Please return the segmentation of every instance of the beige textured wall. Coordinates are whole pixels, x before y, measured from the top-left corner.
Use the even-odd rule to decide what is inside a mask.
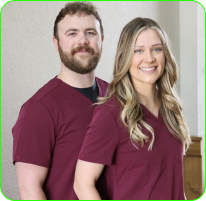
[[[2,89],[1,107],[2,111],[1,126],[2,126],[1,133],[1,187],[5,196],[15,200],[20,199],[18,191],[14,167],[12,164],[12,137],[11,130],[18,116],[21,105],[36,92],[39,88],[56,75],[57,75],[60,69],[60,61],[52,42],[53,24],[56,16],[65,3],[64,1],[54,2],[56,1],[46,2],[20,1],[18,2],[11,2],[5,5],[2,11],[1,28],[2,32],[1,39],[2,43],[1,52],[1,79]],[[123,1],[116,2],[93,2],[99,8],[99,12],[102,18],[105,31],[105,36],[103,46],[103,53],[96,74],[101,78],[109,82],[111,81],[114,58],[115,52],[120,33],[124,25],[132,19],[138,16],[151,18],[159,22],[168,34],[173,45],[173,50],[180,65],[180,58],[185,57],[180,39],[184,40],[180,32],[181,16],[183,19],[186,14],[183,8],[187,8],[187,13],[202,13],[194,19],[190,19],[190,14],[185,22],[190,30],[196,34],[192,41],[197,44],[197,34],[201,39],[198,46],[186,46],[185,48],[197,53],[197,48],[200,52],[200,57],[186,57],[193,65],[185,66],[189,69],[192,69],[196,76],[189,80],[196,88],[201,84],[201,91],[203,90],[202,81],[204,78],[203,72],[204,67],[202,61],[205,55],[201,53],[203,48],[201,44],[204,38],[201,32],[202,28],[202,19],[200,27],[195,27],[188,22],[192,21],[199,25],[198,19],[203,17],[201,8],[197,11],[197,3],[193,2],[195,6],[192,6],[186,2],[169,2],[148,1],[148,2],[138,1],[129,2]],[[189,108],[186,118],[194,120],[195,128],[191,122],[190,126],[194,131],[197,136],[199,131],[204,134],[203,124],[199,124],[198,118],[200,120],[204,118],[203,113],[195,113],[195,118],[193,118],[193,111],[202,110],[196,103],[204,105],[202,100],[203,96],[197,96],[197,91],[195,96],[191,101],[187,98],[183,99],[185,105],[190,104],[191,108]],[[192,94],[180,79],[177,87],[187,94]],[[197,73],[200,66],[200,75]]]

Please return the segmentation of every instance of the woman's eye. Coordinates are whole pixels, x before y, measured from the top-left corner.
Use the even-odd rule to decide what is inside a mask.
[[[140,53],[144,52],[140,49],[133,51],[136,53]]]
[[[153,51],[157,52],[162,51],[162,48],[155,48]]]

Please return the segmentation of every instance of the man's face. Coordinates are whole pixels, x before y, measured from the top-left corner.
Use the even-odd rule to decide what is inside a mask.
[[[92,15],[66,15],[63,20],[60,21],[58,25],[58,32],[59,38],[58,45],[58,49],[62,63],[68,68],[74,72],[82,74],[86,74],[94,70],[96,67],[101,55],[102,45],[102,40],[101,36],[100,25],[97,19]]]

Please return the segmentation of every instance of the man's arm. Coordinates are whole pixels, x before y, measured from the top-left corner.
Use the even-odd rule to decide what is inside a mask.
[[[16,162],[15,165],[17,177],[18,185],[21,199],[24,200],[45,200],[47,199],[43,191],[42,187],[46,178],[48,172],[48,168],[31,164],[28,163]]]
[[[102,172],[104,168],[104,165],[102,164],[93,163],[80,160],[78,160],[76,168],[74,185],[74,189],[77,196],[80,200],[101,200],[101,198],[95,186],[95,184]]]

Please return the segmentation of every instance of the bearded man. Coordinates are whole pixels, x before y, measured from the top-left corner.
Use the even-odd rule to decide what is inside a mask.
[[[103,38],[103,29],[101,20],[95,6],[87,2],[73,2],[65,5],[55,20],[53,41],[56,49],[59,53],[61,61],[61,69],[59,75],[52,79],[27,101],[22,107],[17,121],[12,130],[13,134],[13,162],[15,165],[21,200],[43,200],[47,199],[54,200],[78,200],[73,188],[75,168],[79,152],[81,148],[87,127],[91,121],[94,109],[93,103],[97,103],[97,97],[105,95],[108,84],[95,76],[95,69],[99,61],[101,55]],[[104,177],[99,183],[103,198],[107,199],[106,186],[104,183]]]

